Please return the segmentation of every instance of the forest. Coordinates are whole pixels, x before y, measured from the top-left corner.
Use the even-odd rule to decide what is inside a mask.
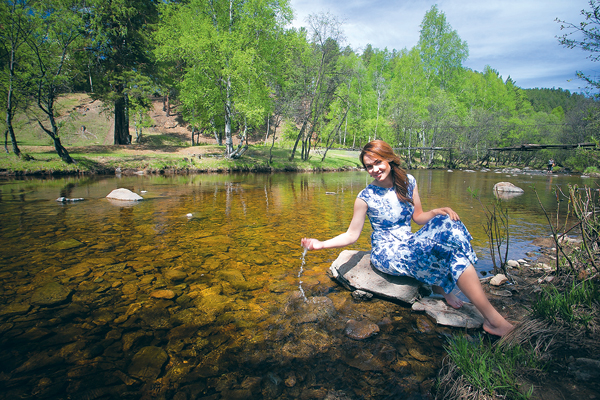
[[[67,163],[74,162],[61,142],[61,124],[57,122],[56,101],[64,93],[83,92],[110,105],[110,115],[114,123],[114,145],[125,145],[140,142],[142,129],[152,123],[147,114],[152,96],[164,97],[167,113],[175,106],[189,128],[192,142],[201,134],[213,136],[229,158],[242,158],[250,139],[272,146],[277,139],[289,143],[289,159],[307,159],[316,146],[324,158],[330,148],[359,148],[371,139],[386,139],[405,159],[408,166],[445,167],[484,165],[493,158],[496,162],[538,166],[552,156],[562,167],[579,170],[599,164],[595,151],[582,148],[569,150],[499,151],[488,150],[530,144],[573,144],[596,143],[600,110],[594,93],[574,93],[558,88],[521,89],[510,77],[503,78],[491,65],[478,72],[462,66],[469,55],[468,45],[447,22],[444,12],[434,5],[422,18],[418,43],[411,49],[378,49],[369,45],[359,51],[346,44],[342,22],[332,14],[309,15],[303,28],[291,28],[293,12],[287,0],[199,0],[177,1],[122,0],[12,0],[0,4],[0,82],[5,150],[20,157],[19,134],[13,123],[15,115],[37,107],[37,123],[51,139],[58,154]],[[557,46],[584,46],[565,37],[557,39]],[[599,5],[591,0],[592,18]],[[591,19],[589,28],[598,22]]]

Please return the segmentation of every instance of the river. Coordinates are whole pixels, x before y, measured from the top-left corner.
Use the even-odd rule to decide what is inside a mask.
[[[77,399],[129,398],[200,399],[281,399],[304,398],[354,399],[425,398],[443,358],[445,338],[462,331],[437,326],[426,316],[412,313],[407,306],[378,299],[360,303],[325,274],[341,249],[307,253],[303,266],[300,239],[305,236],[327,239],[347,229],[356,195],[371,180],[364,171],[332,173],[212,174],[169,176],[75,177],[0,181],[0,280],[0,399],[28,398]],[[567,184],[594,185],[594,181],[576,176],[526,172],[504,173],[430,170],[414,170],[424,209],[449,206],[456,210],[474,238],[473,243],[479,257],[477,268],[482,276],[492,269],[482,207],[492,205],[494,183],[508,181],[526,190],[523,195],[501,202],[507,208],[510,222],[510,258],[523,258],[527,252],[538,250],[530,243],[534,238],[551,233],[537,197],[552,216],[557,211],[556,187],[567,190]],[[354,341],[342,333],[348,319],[367,320],[380,325],[380,334],[365,341]],[[145,198],[138,203],[126,206],[106,200],[106,195],[115,188],[128,188]],[[367,221],[360,239],[351,249],[369,250],[370,226]],[[77,202],[57,203],[59,197],[85,199]],[[469,191],[479,193],[480,202]]]

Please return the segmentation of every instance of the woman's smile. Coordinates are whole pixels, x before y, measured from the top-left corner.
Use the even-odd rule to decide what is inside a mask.
[[[366,169],[370,176],[376,180],[382,186],[391,187],[393,184],[393,180],[391,174],[391,166],[387,161],[369,156],[368,154],[363,157],[363,162]]]

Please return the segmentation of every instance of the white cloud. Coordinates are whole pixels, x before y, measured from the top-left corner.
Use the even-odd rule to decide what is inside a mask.
[[[581,70],[585,73],[594,76],[599,74],[600,65],[592,62],[586,58],[589,54],[577,49],[566,49],[559,44],[556,37],[562,34],[557,18],[575,23],[582,21],[580,11],[589,7],[587,0],[505,0],[501,1],[461,0],[443,0],[437,1],[405,0],[396,1],[388,0],[373,1],[363,0],[290,0],[297,15],[293,26],[304,26],[306,17],[310,14],[329,12],[343,22],[348,45],[360,52],[368,43],[377,48],[398,49],[411,48],[417,44],[419,37],[419,26],[426,12],[435,4],[446,16],[447,21],[469,45],[469,58],[465,65],[470,68],[481,72],[487,64],[496,70],[506,79],[509,75],[520,87],[559,87],[577,92],[584,82],[575,77],[576,71]]]

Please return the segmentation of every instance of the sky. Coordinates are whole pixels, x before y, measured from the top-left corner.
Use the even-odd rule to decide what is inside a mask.
[[[360,54],[368,43],[375,48],[392,50],[411,49],[418,43],[420,26],[426,12],[435,4],[445,14],[447,22],[469,46],[469,56],[464,66],[475,71],[483,71],[487,64],[499,73],[505,81],[509,76],[520,88],[560,88],[580,93],[585,87],[585,82],[576,76],[577,70],[596,78],[600,76],[600,62],[593,62],[587,58],[592,54],[579,49],[568,49],[559,44],[557,38],[567,31],[561,31],[557,19],[577,24],[583,21],[581,10],[590,9],[588,0],[441,0],[437,1],[423,0],[290,0],[295,15],[293,27],[307,26],[306,19],[309,14],[329,13],[341,21],[347,44]]]

